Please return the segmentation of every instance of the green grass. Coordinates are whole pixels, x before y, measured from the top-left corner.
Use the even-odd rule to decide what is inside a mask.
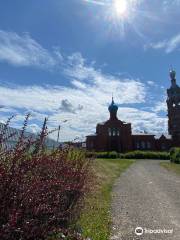
[[[162,162],[161,164],[160,162],[161,166],[162,166],[166,168],[168,170],[173,171],[178,174],[180,174],[180,164],[170,163],[169,162],[167,163]]]
[[[111,215],[110,217],[111,197],[111,192],[113,184],[116,178],[118,178],[122,172],[128,168],[134,161],[133,160],[103,159],[98,159],[94,161],[93,170],[95,177],[96,181],[94,181],[93,189],[87,194],[84,208],[81,215],[78,225],[80,225],[82,229],[84,236],[92,238],[94,240],[105,240],[109,239],[110,233]]]

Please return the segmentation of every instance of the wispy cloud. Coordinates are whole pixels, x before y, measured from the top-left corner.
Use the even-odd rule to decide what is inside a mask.
[[[171,2],[168,0],[163,0],[162,4],[163,3],[164,10],[168,10],[169,8],[173,8],[179,6],[180,2],[180,0],[171,0]]]
[[[74,53],[69,57],[64,71],[67,76],[72,80],[72,84],[77,87],[83,89],[85,88],[88,93],[88,95],[93,97],[95,93],[97,98],[102,102],[107,102],[107,96],[111,96],[115,92],[117,101],[121,104],[130,103],[139,103],[144,102],[146,94],[146,87],[139,79],[135,79],[123,78],[108,74],[104,74],[100,69],[96,69],[93,64],[87,65],[85,60],[80,53]]]
[[[158,49],[162,49],[168,54],[178,49],[179,49],[180,45],[180,34],[178,34],[174,36],[168,40],[165,40],[154,43],[148,44],[150,45],[145,46],[146,49],[150,48],[158,50]]]
[[[132,122],[134,131],[137,131],[145,129],[154,132],[164,131],[166,124],[166,118],[159,117],[157,112],[139,110],[134,104],[146,102],[146,99],[148,86],[147,86],[137,79],[128,79],[109,74],[103,73],[101,69],[97,69],[93,63],[87,63],[80,53],[75,53],[70,56],[63,57],[64,76],[68,78],[70,82],[70,86],[28,86],[16,86],[16,88],[9,86],[0,86],[0,102],[8,111],[3,113],[2,120],[11,113],[16,112],[18,117],[15,126],[19,125],[20,121],[22,122],[23,116],[25,112],[31,112],[32,115],[31,130],[35,131],[39,129],[39,125],[44,116],[49,115],[49,125],[50,129],[53,128],[62,123],[61,140],[71,140],[78,136],[84,136],[94,132],[97,123],[108,119],[109,115],[107,107],[111,100],[111,95],[114,91],[115,100],[120,107],[118,113],[120,119],[124,121]],[[63,123],[64,120],[69,120],[65,123]],[[133,104],[132,106],[126,104]]]
[[[153,108],[154,111],[158,113],[159,112],[167,112],[167,106],[165,98],[164,101],[160,102],[157,102],[156,106]]]
[[[33,39],[26,33],[22,35],[18,35],[17,33],[13,32],[8,32],[0,30],[0,61],[2,62],[6,62],[13,65],[18,66],[33,66],[43,68],[51,68],[56,65],[56,60],[50,52],[42,47],[40,44]]]
[[[64,99],[61,101],[61,105],[59,109],[60,111],[65,112],[74,113],[74,114],[78,111],[83,109],[83,106],[79,104],[78,106],[74,107],[72,103],[67,100],[69,99]]]
[[[144,111],[134,107],[134,104],[141,104],[146,101],[148,89],[152,82],[147,85],[143,83],[138,79],[120,77],[115,74],[108,74],[103,72],[102,69],[96,67],[95,62],[89,62],[79,53],[74,53],[68,56],[62,54],[57,47],[50,51],[46,49],[33,39],[27,34],[19,35],[13,32],[0,31],[0,61],[16,66],[30,66],[48,69],[60,68],[65,78],[69,80],[69,84],[65,86],[61,85],[42,86],[12,86],[3,84],[0,88],[0,121],[5,121],[9,115],[15,114],[17,116],[13,126],[18,127],[23,120],[25,112],[31,112],[32,118],[30,125],[30,129],[34,132],[39,130],[41,122],[45,116],[49,115],[49,125],[50,129],[64,122],[64,120],[68,120],[62,127],[62,140],[70,140],[78,136],[84,136],[94,132],[96,124],[107,119],[109,114],[107,108],[111,100],[112,93],[114,92],[115,100],[120,107],[118,114],[122,120],[132,122],[135,131],[142,129],[151,129],[152,132],[157,132],[164,129],[166,119],[158,116],[158,109],[153,112]],[[157,126],[153,125],[156,121]],[[133,103],[133,106],[128,106]]]
[[[103,0],[82,0],[85,2],[92,4],[98,5],[102,5],[103,6],[107,4],[107,1]]]

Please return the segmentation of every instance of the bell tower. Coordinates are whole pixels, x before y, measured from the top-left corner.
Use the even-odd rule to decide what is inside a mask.
[[[170,71],[171,86],[167,91],[168,98],[167,98],[168,116],[168,129],[169,133],[172,137],[172,139],[175,145],[179,146],[180,144],[180,87],[177,85],[176,80],[176,72],[173,70]]]

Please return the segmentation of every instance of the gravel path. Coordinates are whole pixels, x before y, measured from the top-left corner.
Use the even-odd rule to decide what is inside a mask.
[[[113,190],[112,215],[112,240],[137,240],[141,239],[146,240],[180,240],[180,176],[177,175],[168,171],[159,165],[160,161],[152,160],[141,161],[141,160],[134,164],[125,172],[121,176],[116,183]],[[135,233],[135,229],[138,227],[144,228],[143,229],[143,234],[138,236]],[[160,230],[165,232],[158,233]]]

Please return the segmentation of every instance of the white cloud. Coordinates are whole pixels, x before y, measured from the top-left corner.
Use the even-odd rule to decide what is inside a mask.
[[[167,112],[167,105],[165,100],[165,98],[163,102],[158,102],[154,108],[153,109],[154,111],[158,113],[159,112]]]
[[[50,52],[45,49],[37,42],[33,39],[26,33],[22,35],[21,36],[14,32],[8,32],[0,30],[0,61],[9,63],[10,64],[17,66],[34,66],[44,68],[51,68],[56,65],[56,60]],[[58,52],[56,50],[56,56]]]
[[[107,4],[107,1],[101,0],[82,0],[85,2],[92,4],[98,5],[102,5],[103,6]]]
[[[167,119],[158,115],[157,112],[148,111],[144,111],[136,108],[120,108],[119,111],[120,116],[123,116],[123,120],[127,121],[132,123],[133,131],[134,133],[141,132],[145,130],[146,132],[154,134],[163,133],[167,133]]]
[[[87,66],[85,59],[78,52],[68,58],[68,63],[65,69],[65,74],[72,79],[72,84],[81,89],[86,89],[87,94],[91,97],[96,97],[96,101],[97,100],[103,103],[107,102],[108,98],[113,92],[119,104],[137,103],[141,103],[145,101],[146,92],[146,88],[144,84],[140,80],[136,79],[128,79],[102,73],[101,69],[97,69],[91,64]]]
[[[171,8],[173,8],[179,6],[180,2],[180,0],[171,0],[171,2],[168,0],[164,0],[163,3],[163,7],[165,11],[166,9],[166,11],[170,9]]]
[[[148,86],[144,84],[138,79],[123,78],[115,75],[102,73],[102,70],[95,67],[95,62],[87,63],[80,53],[75,53],[69,56],[63,56],[58,48],[54,48],[52,53],[44,48],[27,34],[21,35],[11,32],[0,31],[0,60],[16,66],[30,66],[48,69],[56,67],[62,69],[65,77],[69,79],[69,86],[23,86],[19,86],[13,87],[4,85],[0,87],[0,120],[4,121],[9,115],[16,114],[16,118],[13,122],[15,127],[21,126],[19,124],[23,121],[25,113],[30,112],[32,121],[29,126],[32,132],[39,131],[40,124],[45,116],[49,115],[49,124],[50,128],[56,128],[59,124],[63,124],[61,131],[62,140],[71,140],[78,136],[84,136],[93,132],[97,123],[108,119],[109,114],[107,108],[111,100],[112,93],[114,93],[115,101],[120,105],[119,114],[120,119],[127,121],[132,122],[135,130],[150,127],[151,130],[155,129],[154,122],[161,122],[166,120],[159,118],[157,114],[158,110],[153,113],[142,111],[135,108],[124,108],[129,104],[135,104],[144,103],[146,100]],[[153,82],[149,81],[147,85],[153,85]],[[92,1],[100,3],[104,1]],[[66,122],[63,120],[69,120]]]
[[[97,5],[106,6],[111,6],[113,4],[113,0],[81,0],[84,2]],[[134,6],[139,4],[145,0],[126,0],[129,2],[127,3]]]
[[[125,107],[129,104],[138,104],[146,101],[147,91],[150,88],[137,79],[126,79],[112,75],[103,73],[100,69],[96,69],[93,63],[88,64],[86,60],[78,53],[77,53],[67,57],[63,57],[64,74],[68,77],[71,84],[67,87],[61,86],[35,86],[27,87],[17,86],[16,88],[8,86],[0,86],[0,101],[3,106],[6,106],[6,109],[11,109],[18,114],[15,123],[16,128],[23,121],[24,113],[31,112],[32,116],[32,121],[30,125],[30,128],[33,132],[38,130],[45,116],[49,115],[49,125],[50,129],[56,128],[60,124],[62,124],[61,133],[61,140],[71,140],[78,136],[85,136],[94,132],[97,123],[107,120],[109,118],[108,105],[111,101],[111,96],[114,92],[115,102],[121,106],[118,113],[120,119],[128,122],[132,122],[134,131],[137,131],[145,129],[154,132],[162,132],[165,128],[166,118],[159,117],[156,111],[152,112],[144,111],[134,107]],[[0,119],[4,120],[4,114],[8,115],[5,111]],[[56,133],[54,133],[52,137],[56,138]]]
[[[153,81],[147,81],[147,83],[148,85],[156,87],[158,85]]]
[[[152,43],[146,46],[145,48],[150,48],[158,50],[158,49],[162,49],[168,54],[176,50],[179,50],[180,44],[180,34],[178,34],[174,36],[168,40],[164,40],[156,43]]]

